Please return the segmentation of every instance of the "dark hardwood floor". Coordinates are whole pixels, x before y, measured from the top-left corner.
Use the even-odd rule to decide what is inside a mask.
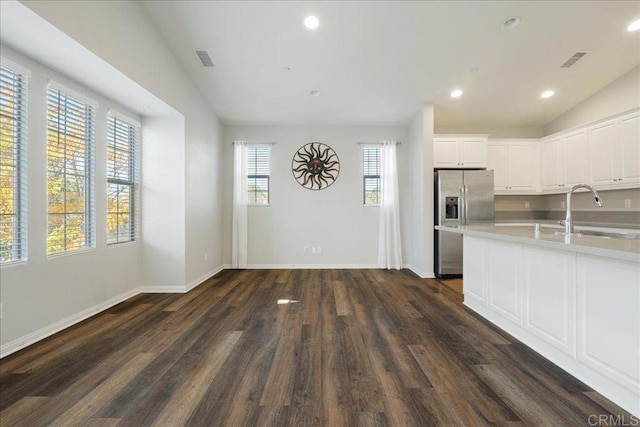
[[[352,425],[429,426],[524,425],[547,426],[589,425],[589,415],[630,415],[500,330],[463,308],[458,286],[420,278],[407,271],[355,270],[227,270],[186,294],[143,294],[126,301],[94,317],[0,361],[0,425],[164,426],[319,425],[348,426]],[[300,301],[278,306],[277,299]]]

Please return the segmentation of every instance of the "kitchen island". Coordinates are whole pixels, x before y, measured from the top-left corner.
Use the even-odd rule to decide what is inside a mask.
[[[436,226],[437,230],[463,234],[463,289],[465,305],[633,414],[640,415],[640,239],[625,239],[586,235],[567,236],[557,233],[558,228],[528,224],[487,224],[452,227]]]

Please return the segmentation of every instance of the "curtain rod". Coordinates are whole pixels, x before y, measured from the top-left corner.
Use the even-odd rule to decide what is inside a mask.
[[[375,142],[358,142],[357,145],[381,145],[384,143],[382,142],[379,141]],[[401,145],[401,142],[396,142],[396,145]]]

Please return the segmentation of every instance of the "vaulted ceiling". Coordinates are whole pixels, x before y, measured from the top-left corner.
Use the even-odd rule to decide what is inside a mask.
[[[439,2],[365,1],[340,2],[146,1],[143,6],[195,84],[224,122],[235,124],[403,124],[412,118],[424,103],[434,103],[436,126],[543,126],[613,81],[640,63],[640,30],[632,34],[625,29],[634,20],[640,18],[640,1],[461,1]],[[207,50],[215,67],[203,67],[195,50]],[[315,15],[321,23],[316,30],[306,29],[302,22],[307,15]],[[589,52],[570,68],[560,68],[577,51]],[[520,17],[520,24],[511,29],[504,29],[503,22],[513,16]],[[557,93],[549,99],[540,99],[540,93],[550,88]],[[462,89],[464,94],[455,100],[449,96],[454,87]],[[319,91],[319,96],[310,96],[311,91]]]

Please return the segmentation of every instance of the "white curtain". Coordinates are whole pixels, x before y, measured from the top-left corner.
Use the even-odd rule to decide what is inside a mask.
[[[232,268],[242,269],[247,267],[247,230],[248,226],[247,211],[248,200],[247,189],[248,182],[247,178],[248,172],[247,143],[244,141],[234,141],[233,201],[232,242]]]
[[[384,141],[381,147],[381,195],[380,210],[379,243],[378,264],[380,268],[393,269],[402,269],[399,203],[398,177],[396,149],[397,145],[396,141]]]

